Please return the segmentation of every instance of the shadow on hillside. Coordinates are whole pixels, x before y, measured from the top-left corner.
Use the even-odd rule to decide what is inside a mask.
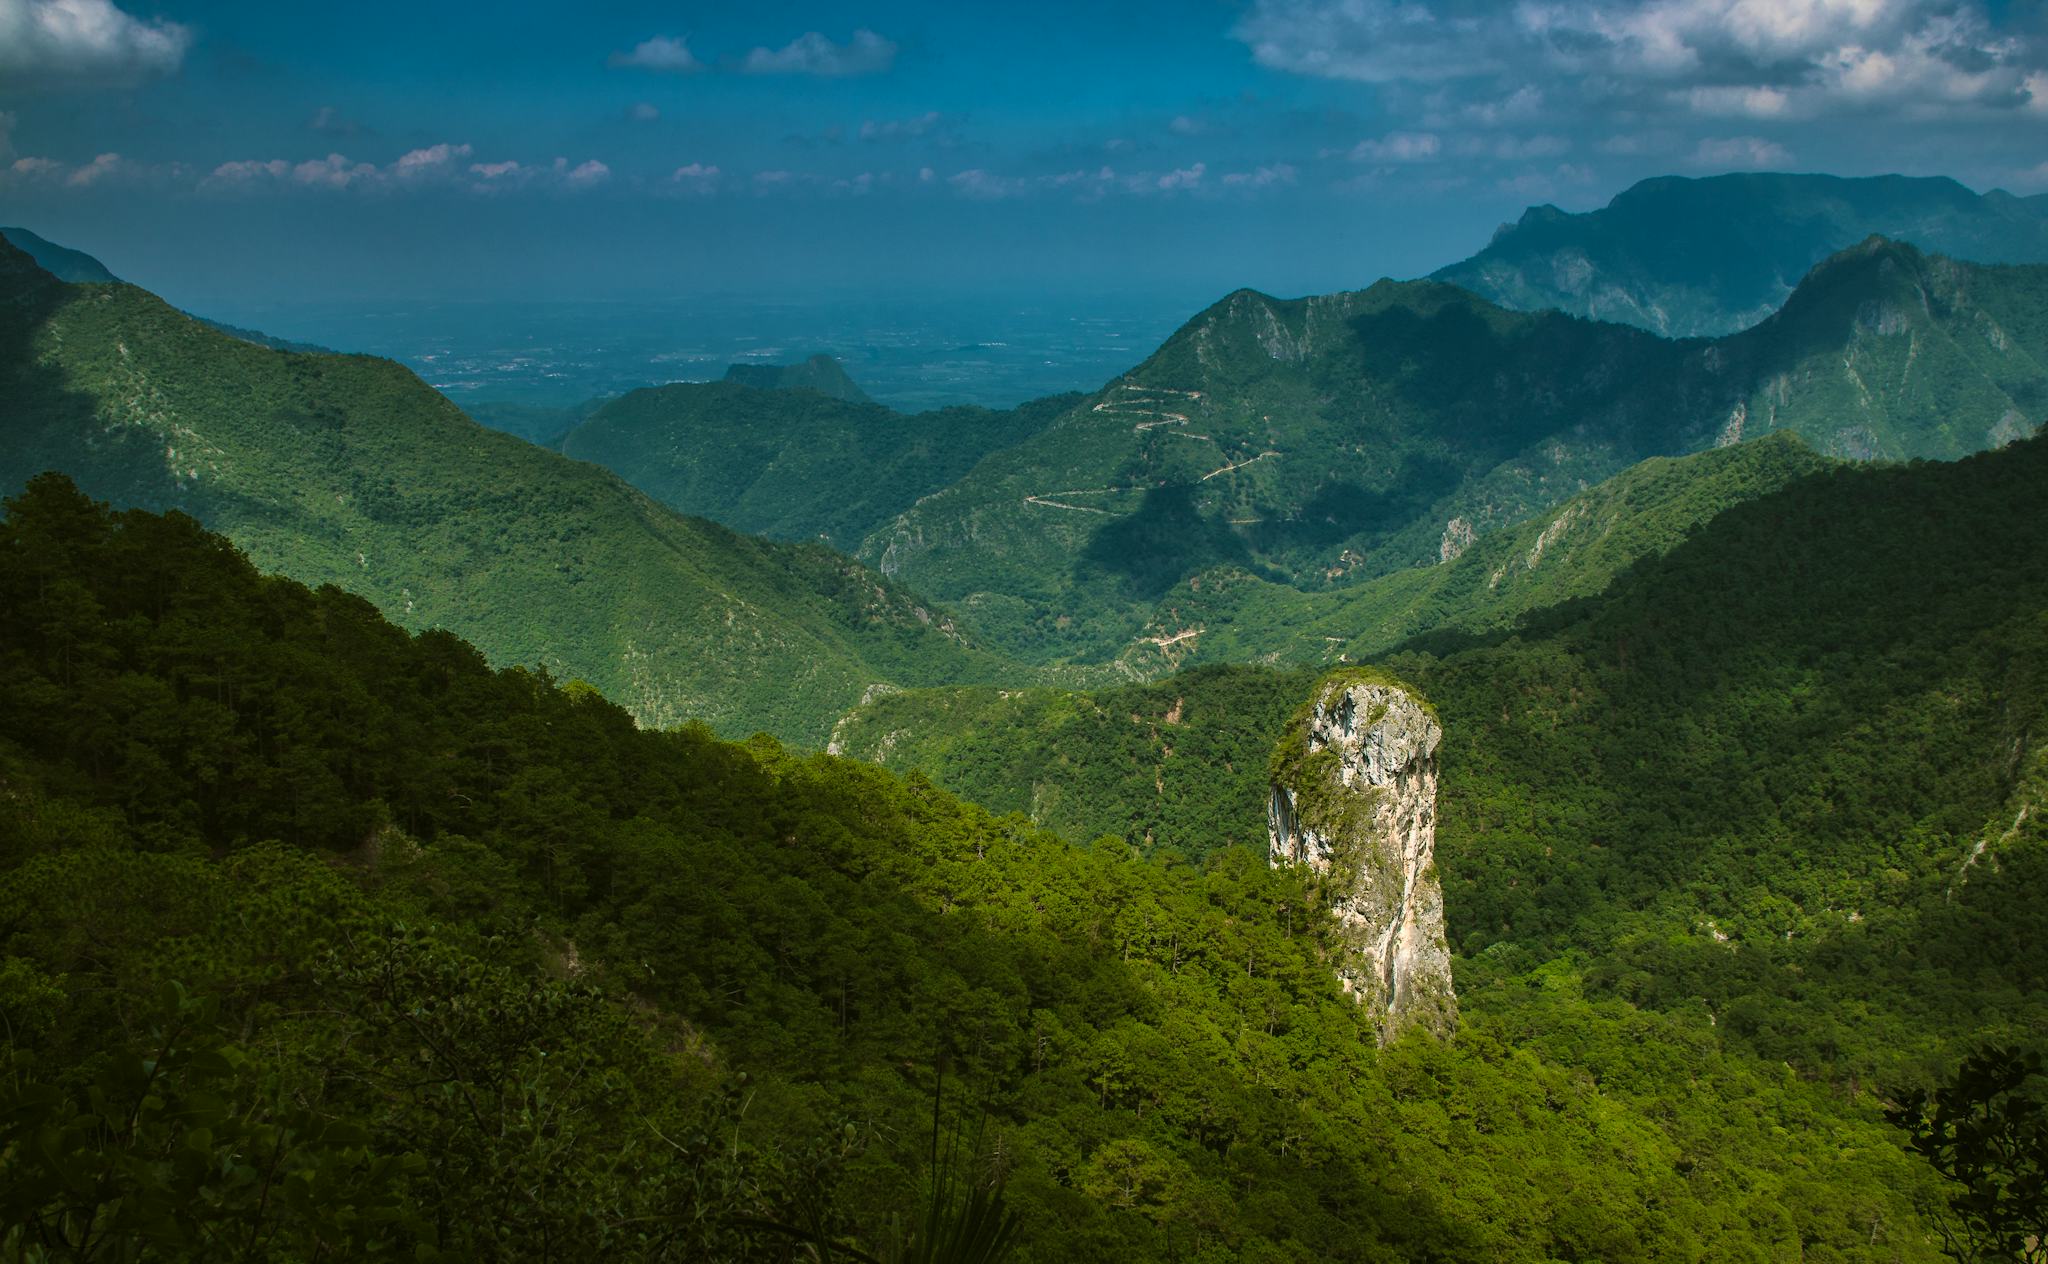
[[[1680,403],[1688,381],[1681,369],[1691,348],[1633,328],[1582,321],[1553,312],[1488,314],[1476,298],[1424,311],[1407,305],[1354,316],[1349,325],[1362,355],[1356,371],[1376,398],[1391,404],[1398,424],[1418,412],[1432,427],[1424,438],[1491,465],[1552,434],[1591,431],[1644,455],[1667,448],[1686,415]]]
[[[1708,904],[1794,898],[1836,874],[1867,884],[1880,869],[1946,874],[2012,791],[2007,755],[2048,712],[2038,611],[2048,606],[2048,560],[2034,544],[2048,529],[2048,499],[2039,495],[2048,443],[2039,440],[1959,463],[1823,472],[1725,512],[1665,556],[1638,561],[1600,595],[1536,612],[1507,633],[1423,635],[1378,658],[1415,677],[1445,716],[1447,797],[1444,868],[1455,884],[1466,831],[1505,817],[1483,795],[1533,795],[1550,827],[1541,861],[1518,860],[1521,885],[1510,894],[1503,874],[1473,875],[1476,909],[1446,889],[1454,940],[1468,953],[1491,937],[1586,942],[1612,934],[1612,915],[1697,889]],[[1924,877],[1891,898],[1918,898]]]
[[[1370,551],[1388,535],[1408,525],[1440,498],[1456,488],[1468,472],[1457,461],[1429,454],[1411,453],[1402,458],[1399,470],[1387,486],[1375,490],[1355,481],[1333,481],[1325,483],[1293,514],[1269,513],[1245,533],[1258,553],[1279,558],[1305,551],[1321,554],[1347,541],[1359,540],[1362,548]]]
[[[1157,601],[1186,574],[1222,564],[1254,566],[1249,548],[1227,522],[1203,514],[1196,502],[1196,486],[1184,484],[1147,490],[1137,511],[1097,529],[1075,565],[1076,577],[1085,582],[1104,576],[1114,579],[1126,600]]]
[[[159,435],[146,426],[100,415],[99,401],[72,386],[61,369],[38,359],[38,333],[70,303],[94,301],[92,296],[126,287],[64,284],[37,267],[25,253],[0,240],[0,399],[0,420],[0,493],[14,495],[36,474],[54,470],[68,475],[88,495],[120,505],[159,509],[177,505],[182,498],[167,469]]]

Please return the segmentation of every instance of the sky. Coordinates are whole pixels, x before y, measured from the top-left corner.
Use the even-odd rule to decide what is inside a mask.
[[[291,300],[610,299],[669,294],[1012,291],[1216,296],[1240,284],[1295,295],[1420,274],[1471,253],[1531,203],[1588,210],[1645,176],[1763,170],[1950,175],[1977,189],[2048,192],[2048,0],[1181,0],[1177,3],[694,3],[182,0],[0,0],[0,218],[96,254],[118,273],[187,305],[226,311]]]

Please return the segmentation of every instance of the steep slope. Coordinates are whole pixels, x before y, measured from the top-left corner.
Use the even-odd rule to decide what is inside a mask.
[[[1506,631],[1547,606],[1599,595],[1633,566],[1669,552],[1723,512],[1834,467],[1791,434],[1783,433],[1682,458],[1653,458],[1579,495],[1543,517],[1470,540],[1446,539],[1449,560],[1354,585],[1306,593],[1232,567],[1206,571],[1172,590],[1122,664],[1134,677],[1163,679],[1084,693],[1055,688],[958,688],[879,692],[840,720],[831,749],[898,768],[919,769],[993,809],[1026,812],[1035,822],[1080,840],[1106,831],[1147,845],[1203,837],[1211,847],[1256,845],[1265,788],[1254,768],[1321,668],[1369,660],[1421,635],[1474,635]],[[1267,672],[1231,665],[1247,662],[1281,668]]]
[[[96,258],[83,252],[51,242],[24,228],[0,226],[0,240],[26,254],[39,267],[63,282],[79,284],[112,284],[121,281]],[[328,349],[313,344],[272,337],[261,332],[195,316],[203,324],[243,341],[277,350],[311,353],[324,352]]]
[[[958,406],[911,416],[870,402],[834,398],[810,388],[763,389],[747,378],[716,383],[676,384],[633,391],[600,407],[560,442],[565,454],[605,466],[666,505],[746,531],[786,539],[819,539],[850,551],[868,532],[964,474],[986,453],[1028,439],[1075,399],[1057,396],[1007,411]]]
[[[228,535],[262,565],[364,595],[407,626],[453,628],[500,662],[532,664],[591,681],[651,725],[702,719],[737,732],[757,728],[812,742],[873,683],[972,679],[999,666],[909,596],[823,548],[773,545],[668,511],[602,471],[481,428],[399,365],[367,357],[290,355],[224,337],[132,286],[64,286],[9,248],[0,247],[0,377],[8,407],[1,417],[0,487],[53,468],[119,504],[183,509]]]
[[[1687,456],[1645,460],[1532,520],[1474,538],[1467,520],[1453,520],[1439,541],[1440,564],[1399,571],[1354,585],[1305,592],[1240,569],[1220,568],[1194,576],[1167,595],[1122,661],[1140,675],[1202,663],[1254,662],[1325,666],[1364,660],[1425,632],[1488,632],[1507,628],[1532,611],[1576,597],[1595,596],[1632,564],[1669,551],[1726,508],[1770,493],[1832,465],[1791,432],[1779,431],[1755,440]]]
[[[988,457],[968,475],[871,534],[858,554],[871,565],[965,609],[977,627],[1015,652],[1045,659],[1115,655],[1131,641],[1151,607],[1188,576],[1225,564],[1303,589],[1356,581],[1439,560],[1447,534],[1479,533],[1529,518],[1646,457],[1689,452],[1785,428],[1830,455],[1888,458],[1957,456],[2028,433],[2048,409],[2048,269],[1967,266],[1874,238],[1815,269],[1783,311],[1754,329],[1719,341],[1666,341],[1635,329],[1548,313],[1511,313],[1440,282],[1381,283],[1366,291],[1286,302],[1240,291],[1190,322],[1145,363],[1032,438]]]
[[[1963,1047],[2038,1033],[2048,1021],[2048,932],[2037,895],[2048,866],[2048,834],[2037,825],[2048,728],[2048,524],[2048,439],[2037,438],[1951,464],[1832,468],[1726,510],[1666,554],[1643,559],[1603,594],[1536,613],[1514,634],[1428,636],[1378,661],[1432,702],[1444,730],[1436,853],[1464,1013],[1507,1002],[1525,987],[1559,987],[1638,1010],[1713,1015],[1718,1038],[1853,1092],[1852,1086],[1916,1075]],[[1306,693],[1301,675],[1208,669],[1146,685],[1142,716],[1130,690],[1076,697],[1039,693],[1028,710],[947,709],[948,690],[877,700],[872,735],[904,733],[885,757],[965,794],[1007,774],[1002,756],[970,757],[977,744],[1031,748],[1032,794],[1075,836],[1114,830],[1138,844],[1117,765],[1159,766],[1202,799],[1157,795],[1152,809],[1161,838],[1238,843],[1242,822],[1219,819],[1265,797],[1265,755],[1286,729],[1277,695]],[[839,730],[848,751],[872,750],[854,719]],[[1162,744],[1131,742],[1142,718]]]
[[[1904,240],[1926,251],[1984,263],[2048,263],[2048,219],[2038,199],[2019,199],[1997,190],[1981,196],[1950,179],[1891,176],[1864,178],[1754,173],[1695,179],[1664,177],[1642,181],[1593,212],[1569,215],[1551,206],[1531,207],[1515,225],[1504,225],[1484,251],[1432,275],[1514,310],[1556,309],[1585,317],[1630,324],[1667,336],[1719,336],[1753,325],[1780,307],[1807,271],[1824,258],[1874,234]]]
[[[1285,731],[1269,767],[1272,781],[1268,804],[1269,857],[1274,866],[1304,868],[1327,894],[1328,916],[1336,922],[1334,966],[1343,989],[1371,1013],[1383,1045],[1411,1028],[1448,1036],[1457,1024],[1457,1008],[1434,847],[1441,726],[1429,705],[1406,686],[1366,672],[1322,682]]]
[[[852,403],[870,402],[868,397],[847,373],[840,361],[831,355],[817,354],[800,363],[779,365],[736,363],[728,366],[724,381],[764,389],[809,390],[830,398]]]
[[[1822,1259],[1921,1263],[1935,1254],[1913,1209],[1920,1174],[1855,1102],[1730,1047],[1703,1014],[1638,1012],[1551,986],[1489,996],[1452,1040],[1406,1039],[1377,1050],[1372,1016],[1337,990],[1328,900],[1251,849],[1201,870],[1063,842],[873,768],[685,731],[650,733],[590,691],[500,671],[446,632],[407,636],[354,596],[264,576],[182,515],[111,514],[51,477],[36,480],[0,524],[0,1007],[0,1253],[215,1259],[223,1242],[265,1258],[728,1260],[891,1253],[938,1185],[941,1222],[996,1185],[1019,1222],[1017,1261],[1226,1259],[1485,1262]]]
[[[36,265],[60,280],[71,283],[116,283],[119,279],[96,258],[83,252],[53,243],[27,229],[18,227],[0,227],[0,239],[29,256]]]

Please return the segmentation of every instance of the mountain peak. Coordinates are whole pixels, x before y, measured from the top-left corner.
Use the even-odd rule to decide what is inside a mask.
[[[119,279],[97,259],[83,252],[56,244],[24,227],[0,226],[0,238],[33,260],[36,265],[59,280],[71,283],[118,283]]]
[[[819,353],[798,364],[731,364],[723,380],[759,389],[811,390],[835,399],[857,403],[869,402],[869,398],[847,373],[840,361],[831,355]]]
[[[1535,206],[1476,255],[1433,274],[1504,306],[1520,310],[1559,309],[1574,315],[1631,324],[1668,337],[1720,336],[1757,324],[1785,302],[1799,279],[1824,260],[1877,234],[1957,259],[1991,263],[2048,263],[2048,202],[1973,192],[1953,179],[1889,176],[1857,178],[1785,173],[1737,173],[1698,178],[1663,176],[1641,181],[1596,210],[1576,214]]]

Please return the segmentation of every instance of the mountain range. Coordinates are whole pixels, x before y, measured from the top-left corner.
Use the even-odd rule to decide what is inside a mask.
[[[763,366],[734,366],[725,381],[644,388],[604,403],[558,442],[564,454],[604,466],[663,503],[746,531],[781,539],[819,539],[849,553],[874,529],[964,475],[984,456],[1027,439],[1076,401],[1061,395],[1000,412],[966,405],[907,415],[864,399],[816,390],[807,373],[797,386],[765,374]]]
[[[869,565],[962,610],[995,644],[1035,660],[1113,656],[1127,648],[1160,599],[1191,575],[1226,565],[1303,589],[1343,585],[1438,561],[1461,540],[1535,515],[1636,462],[1790,429],[1826,455],[1860,459],[1951,458],[2029,434],[2048,410],[2048,268],[1963,264],[1875,237],[1816,266],[1781,310],[1754,328],[1719,340],[1675,340],[1556,313],[1512,313],[1442,282],[1382,282],[1368,290],[1285,302],[1243,290],[1200,314],[1143,363],[1023,442],[990,455],[965,476],[870,534],[857,553]]]
[[[0,1104],[0,1257],[235,1253],[283,1258],[923,1258],[945,1236],[1007,1242],[1013,1259],[1936,1261],[1950,1212],[1983,1206],[1901,1131],[1925,1089],[1971,1093],[1978,1059],[2048,1031],[2048,551],[2048,266],[1984,258],[2025,238],[2037,203],[1933,183],[1768,177],[1642,185],[1588,218],[1538,214],[1490,246],[1489,276],[1536,275],[1582,249],[1592,281],[1484,296],[1440,278],[1296,300],[1233,292],[1096,394],[905,415],[867,401],[835,361],[759,367],[517,420],[553,447],[485,428],[390,361],[268,347],[221,332],[45,241],[0,262]],[[1426,887],[1440,1021],[1399,1033],[1360,989],[1362,954],[1418,924],[1365,919]],[[1573,297],[1742,327],[1686,338],[1551,308]],[[1359,854],[1392,789],[1398,870]],[[1638,241],[1657,213],[1690,254]]]
[[[1515,223],[1502,226],[1485,250],[1431,275],[1516,310],[1557,309],[1584,317],[1630,324],[1670,337],[1721,336],[1752,326],[1779,309],[1814,264],[1874,234],[1907,241],[1925,251],[1981,263],[2048,263],[2048,194],[2023,199],[1997,189],[1981,195],[1950,179],[1891,176],[1860,178],[1742,172],[1704,178],[1661,177],[1640,182],[1597,210],[1572,215],[1547,205],[1532,207]]]
[[[991,676],[1001,660],[977,648],[944,614],[820,545],[771,544],[664,508],[606,472],[479,426],[404,368],[372,357],[282,353],[226,336],[130,285],[60,283],[11,246],[0,246],[0,378],[12,403],[0,421],[0,485],[17,488],[38,471],[63,470],[94,495],[132,506],[183,510],[230,537],[261,565],[361,594],[407,626],[455,629],[495,658],[589,681],[655,726],[699,719],[732,729],[820,740],[832,721],[874,684]]]

